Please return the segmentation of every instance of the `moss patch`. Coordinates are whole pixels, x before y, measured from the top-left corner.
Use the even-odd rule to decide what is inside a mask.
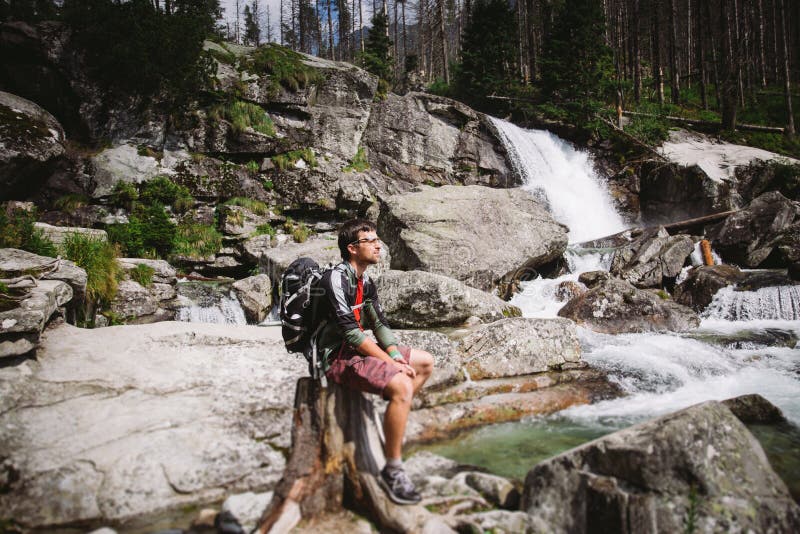
[[[279,94],[281,86],[291,91],[297,91],[323,79],[321,73],[316,69],[305,64],[302,55],[287,48],[276,44],[267,44],[257,49],[245,64],[246,69],[257,74],[265,73],[271,75],[270,80],[269,94],[273,97]]]

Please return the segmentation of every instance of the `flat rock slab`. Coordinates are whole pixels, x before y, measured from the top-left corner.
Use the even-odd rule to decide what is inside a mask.
[[[13,248],[0,248],[0,277],[7,278],[17,277],[29,274],[49,280],[60,280],[69,284],[73,291],[75,298],[81,300],[85,292],[87,281],[87,275],[85,271],[69,260],[58,260],[54,258],[39,255]],[[57,270],[50,271],[57,263]]]
[[[306,374],[306,362],[285,352],[278,328],[164,322],[149,325],[112,327],[88,330],[62,325],[44,332],[37,360],[0,370],[0,453],[1,511],[26,527],[49,527],[80,521],[103,524],[191,504],[222,499],[227,493],[268,490],[281,475],[286,461],[281,451],[290,446],[290,423],[296,379]]]
[[[584,533],[589,532],[685,532],[690,517],[696,532],[798,532],[800,528],[800,509],[790,495],[784,483],[772,469],[759,443],[729,409],[719,402],[708,402],[614,433],[537,464],[526,476],[521,509],[548,526],[548,532]]]

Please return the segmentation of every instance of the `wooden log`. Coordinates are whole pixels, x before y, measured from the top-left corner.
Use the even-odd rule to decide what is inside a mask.
[[[729,211],[721,212],[705,216],[684,220],[662,225],[669,232],[685,229],[694,226],[703,225],[720,221],[737,212],[740,210],[731,210]]]
[[[714,266],[714,261],[711,249],[710,242],[706,239],[700,240],[700,242],[704,263],[707,266]]]
[[[421,530],[427,522],[437,520],[433,514],[420,505],[397,505],[390,500],[378,482],[379,472],[385,463],[382,427],[373,405],[362,393],[331,384],[326,391],[319,382],[309,378],[302,378],[297,383],[292,431],[292,449],[283,476],[275,488],[272,501],[262,514],[257,531],[262,534],[288,532],[303,518],[317,517],[327,512],[334,512],[346,506],[373,519],[382,531],[413,532]]]

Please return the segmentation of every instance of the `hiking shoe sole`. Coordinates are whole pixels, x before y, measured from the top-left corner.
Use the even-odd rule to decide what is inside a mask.
[[[399,496],[394,493],[389,486],[383,479],[383,477],[379,475],[378,478],[380,485],[384,490],[391,501],[397,504],[403,505],[418,504],[422,500],[420,495],[419,497],[407,499]]]

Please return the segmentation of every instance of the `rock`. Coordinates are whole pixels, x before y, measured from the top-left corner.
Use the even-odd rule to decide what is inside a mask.
[[[440,275],[423,271],[399,271],[391,270],[381,274],[377,282],[381,304],[388,321],[392,327],[403,328],[449,326],[462,324],[471,316],[476,316],[484,322],[490,322],[506,317],[520,317],[522,312],[517,307],[509,304],[497,297],[466,285],[460,281]]]
[[[109,215],[107,207],[95,205],[82,205],[67,211],[49,211],[42,214],[39,218],[39,222],[59,227],[91,228],[105,224],[128,223],[127,216],[122,221],[114,215]]]
[[[574,298],[558,311],[558,315],[570,319],[595,331],[605,333],[687,331],[699,326],[700,321],[696,314],[689,308],[674,302],[670,299],[648,291],[638,289],[626,281],[614,279],[610,279],[590,289],[585,293]]]
[[[209,508],[204,508],[199,511],[197,515],[193,520],[191,524],[191,528],[200,530],[205,529],[210,530],[214,528],[216,519],[218,514],[217,510]]]
[[[40,335],[48,321],[58,308],[67,304],[73,297],[72,289],[67,283],[56,280],[39,280],[37,285],[26,291],[26,298],[20,301],[18,306],[9,309],[3,308],[0,312],[0,358],[26,354],[35,347]]]
[[[450,479],[463,470],[458,463],[453,460],[437,455],[428,451],[420,451],[415,453],[409,458],[404,461],[404,469],[411,479],[415,481],[424,479],[425,477],[436,476]]]
[[[716,265],[712,266],[700,266],[691,268],[686,279],[675,287],[674,294],[675,301],[683,305],[688,306],[698,312],[704,310],[712,301],[715,294],[722,288],[744,280],[745,276],[738,267],[727,265]]]
[[[229,496],[222,505],[222,512],[229,512],[236,519],[246,532],[250,532],[256,525],[261,515],[271,501],[273,496],[273,492],[258,493],[248,492]]]
[[[65,152],[63,128],[53,116],[38,105],[28,100],[0,90],[0,199],[23,198],[31,196],[46,180],[55,167],[56,162]]]
[[[91,164],[93,169],[92,178],[92,190],[91,194],[93,198],[100,198],[110,196],[116,184],[120,182],[139,184],[150,180],[164,171],[156,158],[146,155],[140,155],[137,147],[129,144],[123,144],[112,148],[108,148],[91,158]]]
[[[740,266],[753,268],[762,265],[779,245],[783,237],[793,224],[800,222],[800,202],[788,200],[778,192],[768,192],[753,200],[748,207],[727,217],[723,222],[707,230],[714,249],[728,262],[735,263]]]
[[[455,278],[479,289],[488,290],[501,283],[508,283],[525,275],[527,271],[560,257],[567,245],[567,228],[555,221],[530,193],[519,189],[510,190],[485,188],[480,186],[445,186],[439,188],[421,187],[416,192],[389,197],[382,206],[378,222],[379,232],[392,252],[392,268],[403,270],[423,270]]]
[[[104,527],[97,529],[90,532],[89,534],[116,534],[118,533],[114,530],[108,527]]]
[[[145,265],[153,270],[153,282],[164,284],[174,284],[177,282],[176,271],[166,260],[158,260],[138,258],[118,258],[117,260],[120,265],[125,271],[129,271],[135,268],[139,265]]]
[[[0,455],[17,474],[0,494],[0,509],[27,529],[51,530],[73,523],[118,523],[157,512],[216,501],[230,493],[269,491],[284,472],[285,460],[281,451],[290,446],[289,432],[296,380],[307,373],[305,361],[287,355],[278,329],[227,325],[164,322],[149,325],[112,327],[90,330],[64,325],[46,330],[36,360],[23,372],[16,367],[0,367],[0,427],[4,429]]]
[[[555,296],[558,301],[566,302],[572,298],[583,293],[586,289],[583,284],[576,282],[567,280],[560,283],[557,288]]]
[[[267,250],[272,248],[272,236],[265,234],[259,235],[247,239],[240,244],[240,252],[243,258],[248,262],[260,265]]]
[[[259,274],[234,282],[232,287],[244,311],[245,315],[250,323],[260,323],[266,318],[272,307],[272,282],[268,276],[263,274]]]
[[[118,290],[111,304],[111,311],[123,319],[127,320],[149,316],[155,314],[159,307],[157,299],[144,287],[134,280],[123,280],[118,285]]]
[[[788,275],[794,280],[800,280],[800,223],[796,223],[786,229],[778,243],[778,250],[783,257],[788,269]]]
[[[784,423],[787,421],[781,410],[759,394],[750,394],[728,399],[722,402],[742,423],[749,424],[767,424],[765,425]]]
[[[107,233],[105,230],[88,228],[52,226],[48,224],[38,222],[33,225],[42,231],[43,234],[55,244],[59,245],[63,244],[69,235],[80,234],[90,239],[108,241]]]
[[[434,357],[435,370],[426,383],[425,389],[436,389],[445,385],[462,381],[466,378],[462,370],[463,362],[463,355],[458,351],[456,343],[452,341],[444,334],[426,330],[393,330],[399,344],[427,351]]]
[[[266,202],[270,200],[271,196],[261,181],[243,166],[233,164],[211,157],[205,157],[183,161],[176,165],[174,175],[170,178],[177,184],[186,186],[189,190],[193,197],[209,201],[222,201],[235,197],[245,197]]]
[[[34,273],[38,276],[42,273],[47,273],[41,276],[46,280],[62,280],[72,288],[75,302],[82,302],[86,290],[87,278],[86,272],[68,260],[57,260],[53,258],[38,255],[17,249],[7,248],[0,248],[0,272],[5,277],[16,277]],[[50,271],[56,265],[57,269]]]
[[[433,182],[439,185],[458,183],[505,187],[520,185],[519,179],[508,166],[502,146],[491,123],[485,116],[458,102],[444,97],[421,93],[410,93],[403,96],[391,95],[374,105],[363,139],[372,163],[384,174],[411,183]]]
[[[800,174],[800,167],[797,163],[791,164],[785,161],[776,161],[754,160],[748,166],[736,168],[736,187],[743,200],[748,202],[766,192],[777,191],[791,200],[800,201],[800,183],[797,179]]]
[[[318,234],[310,237],[303,243],[291,242],[272,248],[263,251],[261,267],[261,271],[269,275],[272,280],[279,280],[286,268],[296,259],[302,257],[311,257],[322,267],[329,265],[336,265],[342,261],[336,234]],[[383,246],[381,250],[381,258],[378,264],[370,267],[366,273],[374,279],[378,279],[381,273],[389,269],[390,256],[388,247]]]
[[[625,280],[640,288],[661,288],[667,279],[674,279],[680,272],[686,260],[694,249],[694,243],[690,237],[683,235],[670,236],[662,226],[658,228],[646,230],[629,244],[620,248],[615,252],[610,270],[611,274],[620,277]]]
[[[223,209],[219,209],[220,219],[220,227],[223,234],[236,237],[246,237],[254,234],[259,226],[266,224],[271,220],[270,214],[264,216],[258,215],[243,207],[232,205],[223,205]]]
[[[464,355],[464,364],[469,376],[473,380],[504,377],[535,373],[556,369],[567,363],[576,363],[580,361],[581,351],[575,327],[571,321],[556,319],[508,318],[480,327],[461,341],[460,347]]]
[[[737,418],[720,402],[707,402],[609,435],[542,462],[529,471],[525,481],[521,509],[546,524],[550,532],[676,532],[685,530],[688,518],[700,532],[794,532],[800,528],[800,508],[792,499],[782,480],[774,473],[759,443]]]
[[[471,472],[466,474],[465,482],[477,491],[489,502],[498,507],[509,510],[515,510],[519,505],[520,494],[516,487],[508,480],[502,477],[485,473],[475,472]]]
[[[610,272],[605,271],[588,271],[590,272],[581,273],[578,278],[578,281],[583,284],[588,288],[591,288],[611,278]]]
[[[491,532],[495,534],[512,534],[542,532],[548,532],[547,525],[540,524],[535,527],[534,518],[523,512],[502,510],[492,510],[488,511],[468,514],[459,517],[463,523],[470,525],[475,525],[479,528],[481,532]]]

